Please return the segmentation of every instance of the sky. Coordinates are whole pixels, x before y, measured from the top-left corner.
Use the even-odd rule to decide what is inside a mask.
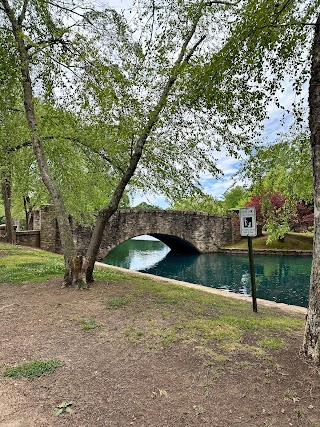
[[[207,175],[202,176],[202,183],[204,191],[216,198],[221,199],[225,191],[229,189],[232,185],[237,184],[241,185],[243,183],[234,176],[239,169],[240,165],[240,161],[227,155],[222,151],[216,154],[218,168],[223,171],[224,174],[219,180]],[[267,108],[268,114],[268,119],[264,121],[264,128],[262,134],[262,140],[268,143],[274,142],[280,134],[288,132],[294,123],[294,119],[291,114],[284,114],[284,110],[280,109],[274,104],[270,104]],[[146,194],[142,196],[135,197],[132,203],[134,206],[142,202],[146,202],[164,208],[168,207],[168,203],[163,195]],[[284,107],[289,109],[295,100],[295,96],[290,82],[285,82],[286,87],[283,93],[279,93],[278,96],[280,103]],[[307,84],[303,90],[301,97],[301,102],[307,104]]]
[[[216,179],[208,175],[203,175],[201,183],[205,192],[216,198],[220,199],[226,191],[234,184],[242,184],[234,175],[238,170],[240,165],[240,161],[227,155],[226,152],[221,151],[216,153],[217,163],[218,168],[223,171],[224,175],[220,179]],[[284,114],[284,110],[280,109],[274,104],[271,103],[267,108],[268,115],[268,119],[263,122],[264,128],[262,134],[262,140],[266,143],[270,143],[274,142],[279,134],[288,132],[294,121],[293,117],[289,113]],[[133,197],[131,204],[134,206],[142,202],[146,202],[164,208],[168,207],[168,203],[164,196],[152,194],[146,194]],[[290,110],[293,102],[297,101],[293,90],[289,80],[284,81],[284,91],[276,94],[282,106]],[[118,10],[129,10],[132,5],[132,0],[108,0],[107,2],[110,7],[114,7]],[[307,104],[307,86],[306,84],[298,101]],[[106,4],[104,0],[100,0],[100,4]]]

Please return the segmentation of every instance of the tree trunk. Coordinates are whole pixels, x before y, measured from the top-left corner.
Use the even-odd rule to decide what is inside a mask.
[[[8,243],[12,244],[14,243],[13,234],[13,226],[11,212],[11,188],[10,179],[7,177],[3,177],[1,187],[4,206],[5,211],[6,225],[6,239]]]
[[[311,77],[309,89],[309,103],[310,113],[309,124],[311,135],[311,147],[313,167],[314,195],[314,234],[313,255],[312,268],[310,282],[309,304],[306,322],[303,346],[303,350],[306,356],[310,358],[318,365],[320,361],[319,356],[319,339],[320,327],[319,323],[320,279],[320,15],[319,15],[316,26],[313,45],[312,56]]]
[[[149,136],[152,130],[158,121],[159,117],[167,102],[171,90],[182,71],[184,66],[188,63],[196,49],[205,37],[200,38],[188,52],[187,49],[190,42],[195,33],[197,26],[201,16],[203,5],[201,5],[198,14],[195,16],[193,24],[182,45],[177,59],[172,68],[171,72],[160,96],[158,101],[148,115],[145,126],[142,130],[137,142],[129,163],[114,193],[110,203],[103,209],[99,213],[87,252],[86,256],[88,260],[88,264],[86,277],[88,282],[93,282],[93,274],[94,266],[101,242],[104,229],[111,216],[116,212],[125,189],[135,172],[143,152],[144,147]]]
[[[72,281],[72,275],[70,267],[71,260],[76,256],[76,252],[71,229],[69,222],[67,213],[60,190],[56,183],[51,175],[38,131],[38,125],[34,107],[34,99],[32,86],[31,82],[28,51],[25,44],[22,23],[25,14],[25,10],[17,19],[7,0],[0,0],[4,10],[12,26],[12,31],[17,44],[20,63],[20,67],[24,97],[24,104],[27,123],[30,131],[33,151],[37,162],[41,177],[52,199],[55,209],[64,256],[65,266],[65,271],[64,280],[66,285],[70,285]],[[27,1],[24,5],[27,6]]]
[[[33,210],[34,206],[31,204],[29,196],[23,196],[23,200],[25,215],[25,230],[30,230],[31,228],[31,222],[33,215]]]

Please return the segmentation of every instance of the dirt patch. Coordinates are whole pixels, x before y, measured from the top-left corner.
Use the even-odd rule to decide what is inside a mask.
[[[230,352],[223,357],[208,357],[208,349],[202,351],[201,342],[160,340],[156,332],[145,340],[143,335],[146,324],[150,331],[157,331],[175,321],[177,309],[172,301],[152,301],[147,294],[138,294],[134,304],[125,305],[125,300],[115,299],[121,296],[126,298],[133,292],[129,283],[97,281],[88,292],[60,288],[60,280],[50,280],[43,284],[29,284],[20,286],[4,285],[0,287],[0,310],[2,334],[0,358],[1,372],[5,367],[36,359],[58,358],[63,363],[55,372],[35,380],[15,379],[0,376],[0,427],[70,426],[81,427],[125,427],[200,426],[205,425],[217,427],[240,426],[291,426],[320,427],[320,385],[318,372],[299,355],[302,333],[287,336],[285,348],[260,355],[245,351]],[[73,413],[55,417],[54,408],[64,401],[72,402]],[[94,319],[97,326],[84,332],[78,319]],[[246,342],[250,346],[255,337],[247,333]],[[106,302],[112,300],[115,309],[108,308]]]

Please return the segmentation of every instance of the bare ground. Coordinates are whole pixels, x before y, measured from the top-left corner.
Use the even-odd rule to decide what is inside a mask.
[[[105,301],[109,298],[130,292],[130,284],[126,282],[105,282],[98,280],[90,290],[80,292],[74,289],[61,289],[58,280],[50,280],[42,284],[29,284],[20,286],[0,285],[0,317],[2,334],[0,352],[0,369],[35,359],[57,358],[63,363],[55,372],[34,380],[16,379],[0,376],[0,427],[58,427],[67,426],[82,427],[211,426],[215,427],[254,426],[280,427],[285,426],[320,427],[320,390],[319,373],[298,354],[303,332],[286,337],[286,348],[272,351],[268,356],[261,356],[239,351],[225,360],[215,361],[199,351],[199,343],[180,341],[162,345],[156,336],[146,339],[134,335],[138,325],[155,325],[159,328],[168,321],[158,313],[163,309],[143,295],[133,304],[113,310],[106,309]],[[76,319],[87,318],[94,315],[102,325],[86,332],[82,330]],[[55,416],[55,407],[63,401],[72,402],[73,413]],[[173,317],[176,307],[167,307]]]

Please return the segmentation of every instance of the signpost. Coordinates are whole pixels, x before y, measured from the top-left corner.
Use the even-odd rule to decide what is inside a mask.
[[[254,266],[253,254],[252,243],[252,237],[258,236],[257,235],[256,212],[255,207],[250,207],[246,208],[240,208],[240,233],[242,237],[248,237],[249,264],[250,266],[251,288],[253,308],[253,312],[257,312],[256,289],[255,277]]]

